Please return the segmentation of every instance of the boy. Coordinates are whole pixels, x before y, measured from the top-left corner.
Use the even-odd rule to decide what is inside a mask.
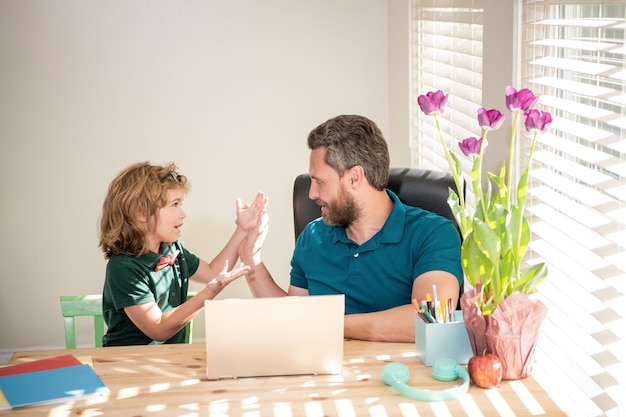
[[[185,248],[178,240],[186,216],[182,206],[184,198],[189,189],[187,178],[177,173],[177,165],[157,166],[144,162],[132,165],[124,170],[112,181],[103,205],[99,245],[108,261],[103,292],[103,313],[108,329],[103,339],[103,346],[167,343],[183,343],[185,339],[185,326],[203,308],[205,300],[214,298],[226,285],[249,271],[249,266],[241,265],[231,269],[237,260],[239,247],[246,237],[250,240],[257,232],[262,234],[261,220],[266,211],[267,197],[260,191],[251,205],[236,201],[236,228],[226,245],[211,262],[206,262]],[[207,284],[197,295],[186,301],[189,279]]]

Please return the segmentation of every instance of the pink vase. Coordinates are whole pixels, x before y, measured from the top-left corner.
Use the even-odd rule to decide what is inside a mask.
[[[533,358],[536,344],[540,334],[540,327],[547,313],[547,307],[540,300],[531,300],[527,294],[518,292],[513,293],[500,303],[496,309],[491,315],[483,316],[471,299],[476,296],[475,289],[471,289],[463,294],[461,298],[461,304],[464,320],[474,355],[481,355],[485,353],[493,353],[499,357],[503,365],[503,379],[510,380],[523,379],[532,372]]]

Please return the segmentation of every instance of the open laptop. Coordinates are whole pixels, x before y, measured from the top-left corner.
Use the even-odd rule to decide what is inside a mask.
[[[317,296],[205,300],[206,372],[207,378],[212,379],[288,375],[327,374],[339,374],[342,368],[344,336],[343,326],[344,320],[344,295],[319,295]]]

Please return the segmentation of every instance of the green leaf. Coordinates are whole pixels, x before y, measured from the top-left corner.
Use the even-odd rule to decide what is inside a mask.
[[[527,184],[529,172],[529,167],[527,167],[522,174],[519,181],[517,189],[517,204],[521,209],[522,213],[523,213],[527,198]]]
[[[463,269],[470,284],[474,287],[480,280],[485,288],[489,287],[494,275],[496,269],[489,259],[481,250],[478,246],[474,238],[474,233],[472,230],[462,244],[461,251],[461,260]]]
[[[510,246],[510,238],[508,235],[507,226],[506,226],[508,214],[507,210],[503,206],[499,204],[494,204],[491,208],[488,214],[488,218],[484,220],[494,232],[500,241],[502,246],[500,250],[502,251],[508,249]]]
[[[500,256],[500,242],[497,235],[494,232],[486,223],[476,218],[473,225],[474,233],[473,238],[477,245],[484,255],[488,257],[493,264],[497,264]]]
[[[489,212],[488,204],[490,203],[487,200],[485,203],[486,196],[485,198],[484,196],[482,202],[485,202],[484,206],[481,202],[481,200],[477,200],[475,204],[476,204],[476,210],[475,208],[474,218],[480,219],[481,220],[486,221],[488,220],[483,210],[483,207],[487,207],[487,216]]]
[[[517,275],[516,271],[516,267],[513,261],[513,255],[511,250],[507,250],[503,255],[500,262],[500,282],[498,288],[494,288],[494,293],[499,296],[503,298],[511,293],[510,288]]]
[[[532,266],[526,271],[522,274],[520,278],[515,284],[512,291],[519,291],[524,293],[531,294],[535,292],[537,286],[547,278],[548,269],[544,263],[540,263]]]
[[[473,164],[470,175],[470,179],[475,197],[477,201],[477,206],[481,206],[483,197],[482,187],[481,162],[481,157],[473,157]]]
[[[447,200],[454,218],[464,240],[471,231],[469,217],[463,207],[461,207],[459,197],[457,193],[451,188],[449,188],[449,196]]]
[[[492,192],[492,185],[491,181],[487,181],[486,184],[487,186],[486,191],[483,197],[487,203],[486,205],[487,209],[487,211],[491,211],[490,210],[493,205]]]
[[[489,275],[488,276],[492,285],[498,286],[500,277],[499,265],[500,259],[500,242],[498,238],[491,228],[484,222],[476,218],[473,223],[473,231],[469,240],[476,245],[476,250],[482,253],[484,259],[481,265]],[[486,291],[489,287],[483,282]]]
[[[520,265],[528,246],[531,235],[530,226],[527,220],[523,215],[519,207],[513,206],[509,215],[507,226],[511,238],[510,247],[512,248],[516,265]]]
[[[510,204],[509,197],[509,191],[506,182],[505,178],[506,174],[506,169],[505,164],[503,161],[500,171],[499,175],[488,173],[489,178],[493,181],[496,186],[496,190],[497,192],[494,196],[494,204],[500,204],[508,210]]]
[[[450,156],[454,164],[454,172],[452,172],[452,174],[455,178],[455,182],[457,185],[460,184],[460,180],[462,177],[462,166],[456,154],[451,151],[449,151]]]

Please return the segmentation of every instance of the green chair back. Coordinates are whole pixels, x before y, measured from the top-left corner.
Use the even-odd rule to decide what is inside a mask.
[[[105,326],[102,311],[102,294],[95,295],[65,296],[60,296],[61,309],[64,319],[66,349],[76,349],[75,317],[86,316],[92,316],[94,321],[94,347],[102,347],[102,340],[105,330]],[[186,326],[186,343],[192,343],[192,320]],[[187,300],[197,294],[195,292],[188,292]]]
[[[186,343],[192,343],[192,328],[193,330],[192,324],[193,320],[192,320],[187,323],[186,328]],[[188,291],[187,297],[187,301],[188,300],[197,294],[196,292]]]
[[[75,317],[86,316],[92,316],[94,323],[94,341],[95,347],[102,347],[102,339],[104,334],[105,328],[102,312],[102,295],[82,295],[78,296],[60,296],[61,309],[64,318],[65,332],[65,341],[67,350],[76,348]]]

